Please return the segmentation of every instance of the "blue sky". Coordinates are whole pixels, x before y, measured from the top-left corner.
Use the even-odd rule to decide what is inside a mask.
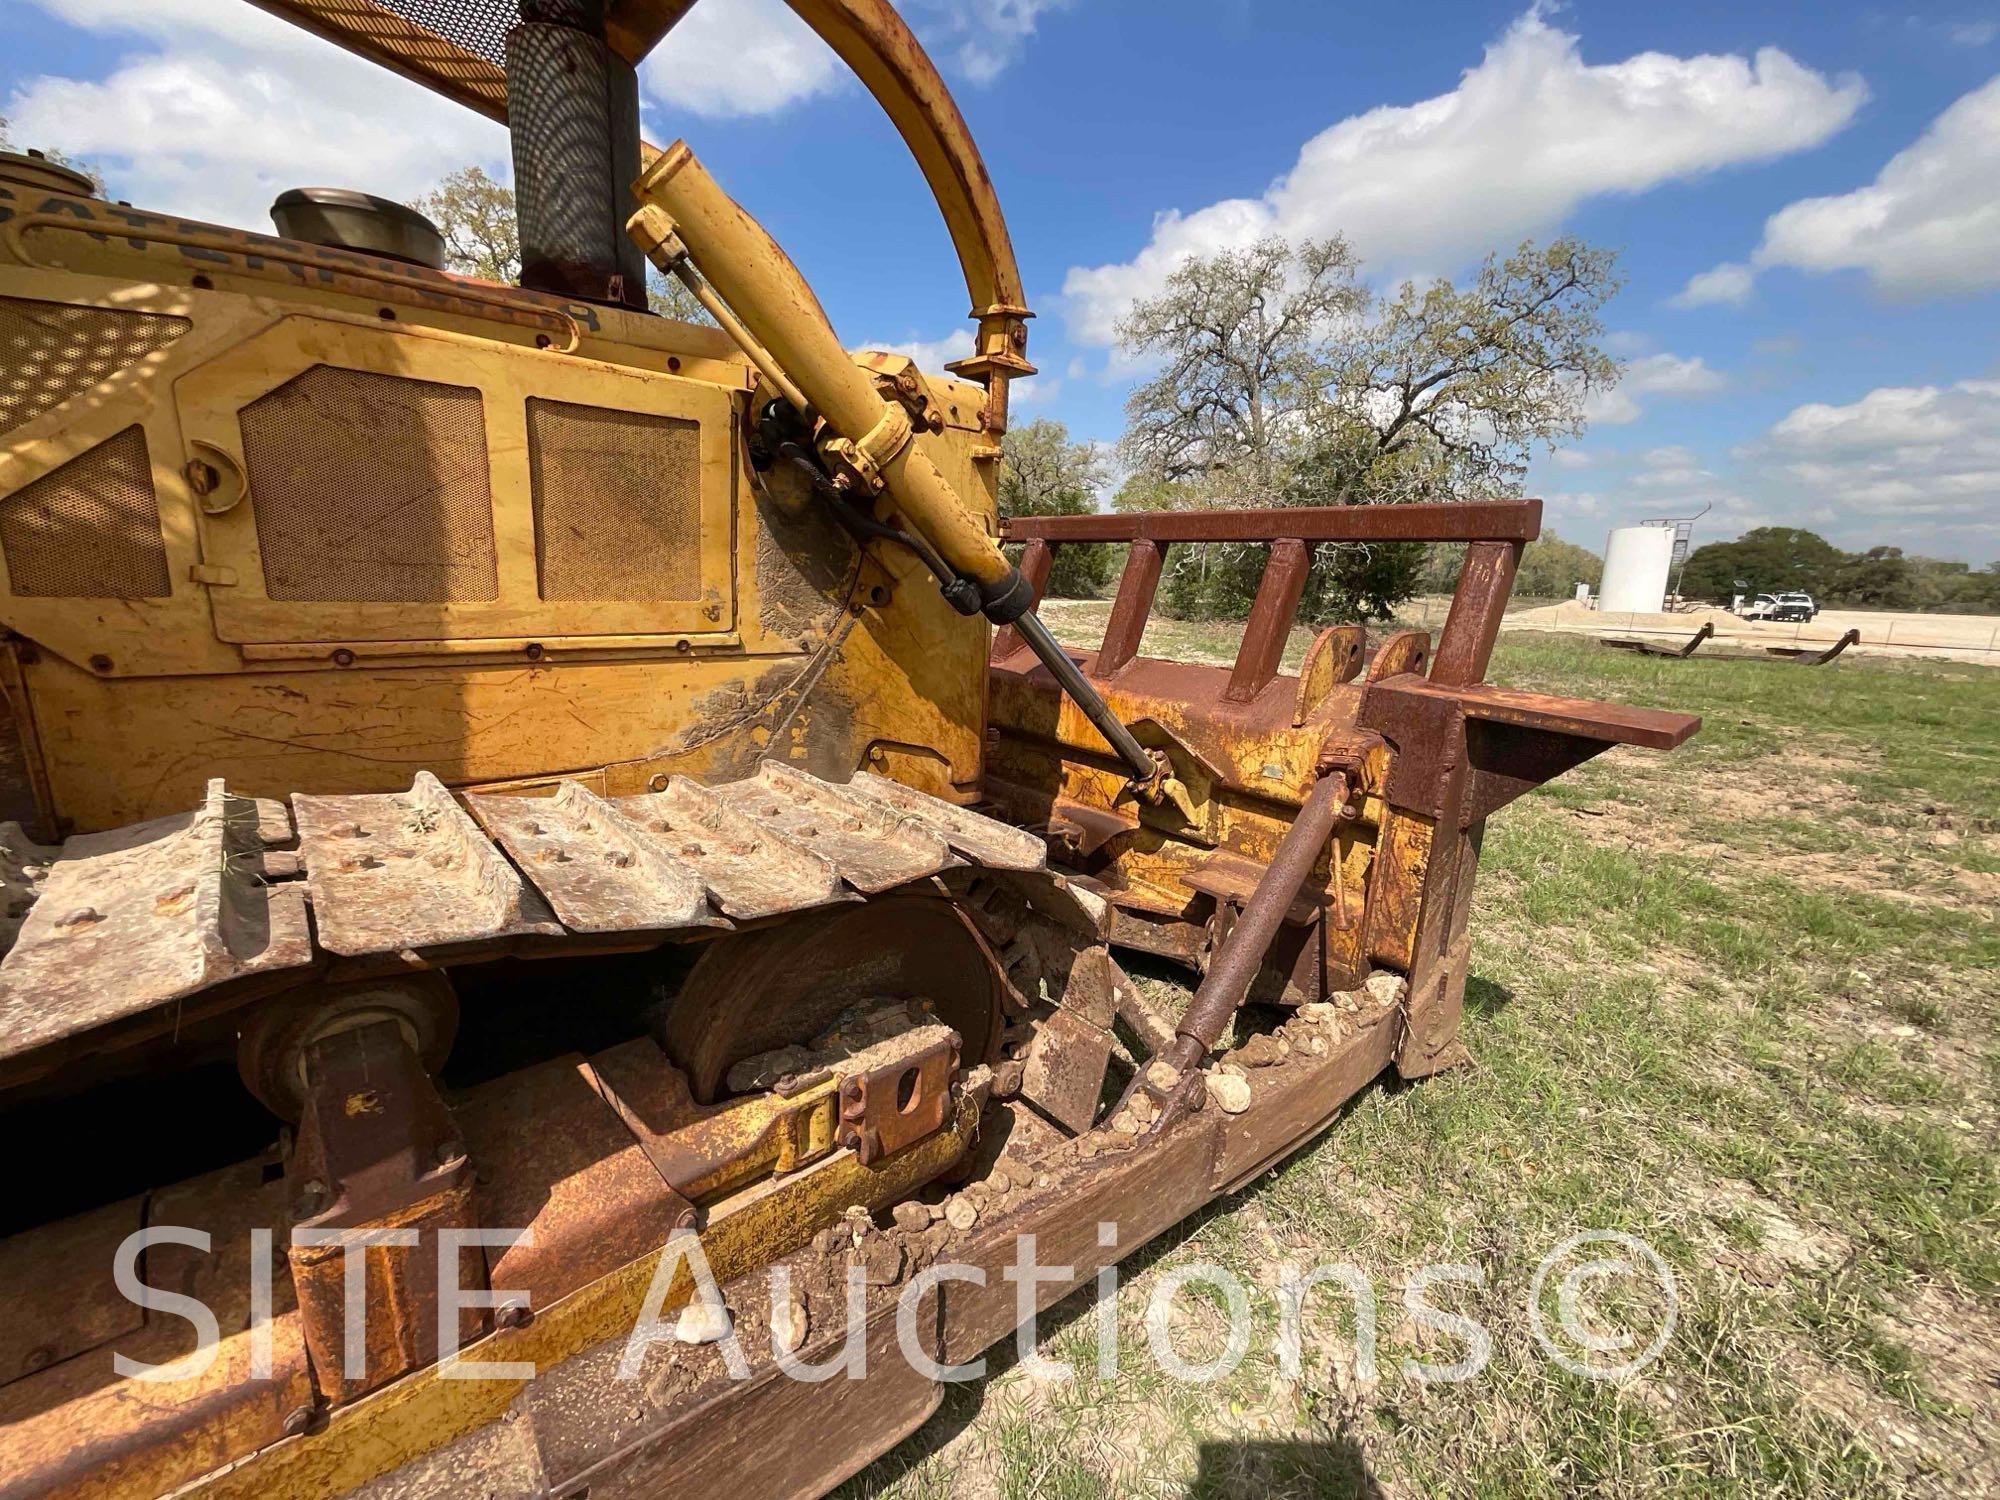
[[[1037,316],[1029,354],[1043,368],[1020,410],[1062,418],[1079,438],[1115,441],[1130,377],[1107,338],[1123,303],[1155,286],[1177,255],[1264,233],[1347,233],[1378,285],[1403,275],[1460,275],[1486,251],[1567,230],[1620,249],[1627,283],[1606,314],[1627,380],[1596,407],[1588,435],[1531,472],[1553,529],[1598,548],[1612,523],[1714,507],[1697,538],[1720,539],[1755,524],[1807,524],[1849,547],[1884,543],[1985,564],[2000,554],[2000,3],[1958,0],[1906,11],[1869,6],[1431,4],[1420,12],[1269,0],[909,0],[903,8],[950,78],[996,179]],[[259,229],[276,190],[310,181],[409,196],[465,161],[504,169],[502,133],[401,80],[340,56],[236,0],[3,0],[11,44],[0,62],[0,106],[17,144],[53,145],[93,159],[121,198]],[[886,119],[777,0],[705,0],[644,69],[649,138],[687,137],[718,177],[793,251],[849,342],[906,345],[935,362],[969,350],[964,291],[937,215]]]

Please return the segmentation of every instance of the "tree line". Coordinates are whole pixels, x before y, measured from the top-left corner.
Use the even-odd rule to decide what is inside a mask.
[[[1680,581],[1683,596],[1727,602],[1737,593],[1807,592],[1820,604],[1866,608],[1988,613],[2000,612],[2000,561],[1977,570],[1967,563],[1907,554],[1898,546],[1876,546],[1857,552],[1845,552],[1814,532],[1795,528],[1766,527],[1750,530],[1734,541],[1706,544],[1691,551]]]
[[[1568,236],[1487,259],[1463,286],[1442,278],[1375,294],[1361,284],[1359,259],[1340,237],[1291,244],[1279,238],[1182,262],[1155,296],[1137,300],[1116,329],[1120,354],[1151,371],[1126,400],[1126,431],[1114,450],[1072,441],[1063,423],[1045,418],[1016,426],[1005,435],[998,501],[1003,515],[1091,514],[1119,470],[1112,506],[1121,511],[1503,499],[1519,495],[1531,453],[1582,436],[1586,398],[1615,384],[1619,366],[1602,348],[1601,308],[1620,286],[1613,253]],[[1761,527],[1730,543],[1708,543],[1691,553],[1680,582],[1683,595],[1727,602],[1742,579],[1748,592],[1806,590],[1825,603],[1900,609],[2000,610],[2000,563],[1981,570],[1880,546],[1850,555],[1809,531]],[[1308,621],[1384,618],[1415,594],[1447,592],[1456,581],[1461,545],[1323,544],[1316,552],[1300,614]],[[513,192],[474,165],[453,173],[414,205],[440,227],[451,269],[505,283],[519,275]],[[1267,549],[1256,544],[1173,547],[1158,604],[1166,613],[1190,618],[1242,618],[1254,597]],[[1603,567],[1597,554],[1548,532],[1525,549],[1514,591],[1522,598],[1568,598],[1578,581],[1597,587]],[[1122,547],[1072,544],[1057,551],[1049,592],[1061,598],[1102,594],[1122,562]],[[709,320],[680,284],[655,277],[648,289],[654,311],[687,321]]]
[[[1182,262],[1157,295],[1137,300],[1116,331],[1121,354],[1153,372],[1127,398],[1125,432],[1115,451],[1127,475],[1111,501],[1121,511],[1490,500],[1519,496],[1532,450],[1581,436],[1586,398],[1615,384],[1619,366],[1602,348],[1601,308],[1619,285],[1613,253],[1568,236],[1487,260],[1463,286],[1442,278],[1377,294],[1364,287],[1352,249],[1338,237],[1291,244],[1279,238]],[[1385,617],[1454,561],[1457,551],[1410,543],[1322,544],[1316,551],[1300,613],[1312,621]],[[1044,419],[1007,434],[1001,496],[1004,514],[1062,514],[1093,510],[1106,456],[1069,441],[1061,425]],[[1253,600],[1267,551],[1260,545],[1219,543],[1172,548],[1159,602],[1163,611],[1184,617],[1241,618]],[[1117,565],[1112,548],[1060,550],[1052,592],[1095,593]],[[1535,550],[1534,569],[1554,577],[1576,571],[1591,555],[1549,536]],[[1568,594],[1577,578],[1564,578],[1551,592]]]

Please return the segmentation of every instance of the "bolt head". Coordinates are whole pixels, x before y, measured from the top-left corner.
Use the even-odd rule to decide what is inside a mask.
[[[509,1302],[495,1310],[495,1326],[501,1329],[514,1329],[526,1326],[532,1319],[532,1310],[527,1304],[520,1302]]]

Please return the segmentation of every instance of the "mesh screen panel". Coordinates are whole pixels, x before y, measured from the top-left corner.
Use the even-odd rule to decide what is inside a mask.
[[[375,0],[375,4],[414,25],[498,66],[503,64],[505,33],[520,19],[518,0]]]
[[[478,389],[323,366],[309,370],[242,409],[240,423],[268,598],[285,601],[421,603],[490,600],[497,595],[497,569],[483,411]]]
[[[98,384],[145,357],[169,346],[191,326],[189,320],[175,316],[77,306],[0,296],[0,433],[21,425]]]
[[[519,17],[513,0],[342,0],[262,0],[266,7],[321,33],[330,35],[349,48],[430,79],[434,86],[498,118],[504,115],[506,99],[503,65],[504,33]]]
[[[541,595],[545,600],[614,601],[694,600],[700,593],[700,426],[696,421],[533,399],[528,402],[528,428]]]
[[[13,595],[23,597],[164,598],[171,590],[144,432],[136,424],[0,500],[0,550],[4,552]]]

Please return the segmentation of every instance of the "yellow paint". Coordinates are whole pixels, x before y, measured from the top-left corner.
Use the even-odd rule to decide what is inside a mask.
[[[0,497],[138,423],[146,437],[172,594],[138,601],[14,596],[0,557],[0,623],[32,645],[8,698],[39,739],[45,822],[83,832],[188,809],[212,776],[255,796],[400,790],[423,768],[455,786],[535,786],[568,774],[617,793],[641,791],[663,772],[734,776],[763,750],[837,777],[857,769],[876,745],[899,746],[925,789],[964,800],[981,776],[987,626],[954,614],[913,561],[896,551],[854,573],[844,538],[840,557],[792,557],[769,530],[769,505],[803,512],[817,503],[775,476],[762,503],[740,456],[751,371],[715,330],[388,267],[378,262],[138,213],[98,224],[106,205],[49,198],[47,211],[0,231],[0,296],[172,315],[191,324],[173,345],[0,437]],[[267,598],[256,528],[256,475],[243,486],[240,408],[318,364],[478,388],[485,421],[499,587],[493,600],[439,604],[285,602]],[[598,604],[541,600],[524,413],[533,398],[700,422],[699,586],[691,598]],[[914,441],[987,532],[994,526],[992,443],[979,428],[982,391],[933,375],[923,386],[946,425]],[[223,477],[201,497],[182,470],[197,458]],[[803,704],[787,680],[814,662],[822,668]]]
[[[284,1440],[182,1493],[205,1500],[296,1500],[339,1495],[500,1417],[524,1386],[521,1381],[445,1379],[431,1366],[332,1414],[326,1432]],[[791,1178],[763,1183],[714,1208],[699,1240],[717,1281],[728,1281],[800,1248],[818,1231],[838,1221],[850,1203],[880,1208],[905,1196],[958,1158],[972,1140],[984,1091],[961,1098],[951,1126],[899,1155],[865,1169],[845,1150]],[[495,1333],[464,1350],[464,1361],[531,1361],[542,1371],[608,1338],[628,1336],[640,1314],[663,1251],[654,1251],[542,1310],[525,1327]],[[691,1278],[683,1265],[665,1301],[663,1313],[685,1304]]]

